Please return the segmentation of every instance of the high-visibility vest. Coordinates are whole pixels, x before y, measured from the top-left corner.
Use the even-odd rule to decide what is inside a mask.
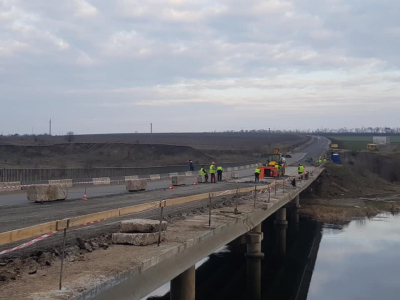
[[[215,167],[216,166],[212,165],[210,167],[210,174],[214,174],[215,172]]]
[[[218,168],[217,166],[217,171],[223,171],[223,169],[220,165]]]
[[[202,169],[200,171],[201,175],[206,175],[207,174],[204,168],[200,168]]]
[[[277,164],[276,163],[275,168],[277,168],[279,171],[279,165]]]
[[[328,162],[326,161],[328,160],[324,159],[324,163]]]
[[[256,167],[255,172],[256,174],[260,174],[261,173],[261,169],[257,168]]]
[[[298,169],[299,172],[302,173],[304,172],[304,166],[299,166]]]

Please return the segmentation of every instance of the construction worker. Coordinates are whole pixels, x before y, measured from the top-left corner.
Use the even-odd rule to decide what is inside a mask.
[[[275,168],[277,169],[277,176],[279,177],[280,176],[279,169],[280,168],[279,164],[275,164]]]
[[[189,163],[190,171],[194,171],[194,165],[192,161],[193,160],[189,160]]]
[[[261,172],[261,169],[257,167],[255,170],[255,182],[259,182],[259,176]]]
[[[325,164],[327,161],[327,159],[325,157],[323,161]]]
[[[200,174],[205,177],[205,181],[207,184],[208,180],[208,175],[205,168],[205,166],[204,164],[200,170]]]
[[[218,176],[217,180],[219,181],[222,181],[222,176],[223,170],[222,166],[218,166],[217,169],[217,178]]]
[[[304,173],[305,169],[305,167],[301,164],[299,164],[298,171],[299,176],[300,175]]]
[[[212,162],[211,166],[210,167],[211,183],[216,183],[215,170],[216,172],[215,166],[215,162]]]

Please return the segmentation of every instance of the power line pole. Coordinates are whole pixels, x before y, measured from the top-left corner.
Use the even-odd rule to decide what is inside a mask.
[[[51,130],[52,122],[50,118],[49,125],[49,135],[51,136],[52,135]]]
[[[269,144],[268,142],[269,147],[269,151],[271,154],[271,131],[269,127]]]

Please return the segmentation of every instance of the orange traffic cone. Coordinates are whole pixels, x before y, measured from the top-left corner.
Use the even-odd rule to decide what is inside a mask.
[[[172,185],[168,188],[173,189],[174,189],[174,186]]]
[[[88,200],[87,197],[86,187],[85,189],[84,195],[82,199],[82,200],[86,200],[84,201]]]

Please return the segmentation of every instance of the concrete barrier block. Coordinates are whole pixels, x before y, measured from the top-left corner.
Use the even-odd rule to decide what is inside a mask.
[[[244,168],[244,166],[240,166],[240,170],[243,170]]]
[[[232,172],[231,174],[231,178],[234,179],[238,179],[239,177],[239,172]]]
[[[246,165],[246,169],[249,169],[250,167],[250,165]]]
[[[173,172],[175,173],[169,173],[169,177],[171,178],[175,176],[178,176],[180,174],[177,172]]]
[[[140,191],[148,189],[147,188],[147,180],[141,179],[143,180],[136,179],[138,180],[127,180],[126,183],[126,189],[130,192]]]
[[[186,173],[185,171],[185,176],[193,176],[193,172],[191,171],[187,171]]]
[[[158,232],[160,227],[160,223],[158,220],[144,219],[130,219],[132,220],[127,220],[121,221],[120,226],[120,232],[125,233],[147,233]],[[161,224],[161,230],[164,231],[168,228],[167,227],[168,223],[164,220]]]
[[[171,181],[173,186],[185,185],[186,183],[186,176],[181,176],[177,175],[179,176],[173,176],[171,177]]]
[[[0,192],[15,191],[17,191],[21,190],[21,182],[1,182],[0,185]]]
[[[123,177],[125,178],[125,181],[132,180],[138,180],[139,178],[139,176],[137,175],[130,175],[132,176],[127,176]]]
[[[203,175],[198,175],[197,178],[197,182],[200,183],[205,183],[206,181],[205,180],[205,176]]]
[[[66,179],[62,180],[49,180],[49,184],[52,185],[60,185],[66,187],[71,187],[73,186],[73,182],[72,179]]]
[[[238,167],[234,167],[234,169],[235,171],[239,169]]]
[[[102,178],[95,178],[91,179],[93,180],[93,185],[110,185],[111,183],[111,181],[109,177],[104,177]]]
[[[64,200],[68,198],[68,192],[67,188],[60,185],[43,185],[41,186],[32,186],[28,187],[27,192],[27,197],[28,201],[40,202],[60,200]]]
[[[112,242],[116,244],[128,244],[138,246],[144,246],[154,244],[158,242],[158,233],[116,233],[112,234]],[[161,241],[165,241],[165,232],[161,232]]]
[[[229,167],[227,169],[228,172],[232,171],[232,169],[233,168]]]
[[[157,180],[161,179],[161,178],[160,174],[151,174],[150,176],[150,180]]]

